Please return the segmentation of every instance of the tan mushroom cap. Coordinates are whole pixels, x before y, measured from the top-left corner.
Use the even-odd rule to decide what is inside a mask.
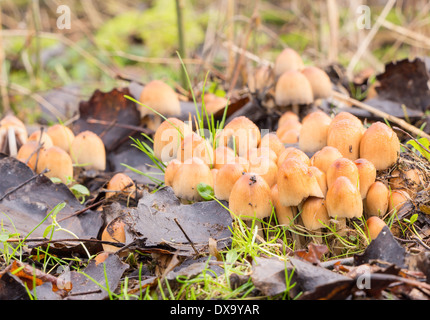
[[[260,130],[257,125],[248,118],[244,116],[240,116],[235,118],[226,125],[223,130],[218,133],[218,146],[227,146],[234,150],[236,147],[236,153],[242,157],[246,157],[247,152],[251,148],[258,147],[261,141],[261,134]]]
[[[224,200],[228,201],[233,187],[236,182],[242,175],[248,171],[248,166],[237,163],[229,163],[231,164],[226,164],[219,169],[216,175],[214,182],[214,193],[216,198],[220,200]]]
[[[44,145],[42,146],[45,148],[49,148],[53,146],[54,145],[53,141],[49,135],[45,130],[39,130],[35,131],[29,135],[27,141],[34,141],[39,142]]]
[[[50,178],[59,178],[65,185],[73,176],[73,165],[72,160],[68,153],[62,149],[53,145],[52,147],[43,150],[40,154],[39,162],[37,168],[37,172],[40,173],[46,169],[50,170],[44,174]]]
[[[403,205],[407,203],[409,199],[408,193],[406,191],[402,190],[392,190],[389,195],[388,210],[389,213],[392,214],[394,213],[394,210],[399,211],[403,206]]]
[[[385,184],[379,181],[375,181],[370,187],[368,191],[366,196],[364,208],[366,213],[368,217],[373,216],[377,216],[381,217],[384,216],[388,209],[389,199],[389,191]]]
[[[327,211],[330,217],[337,217],[337,219],[348,218],[361,217],[363,213],[363,205],[360,192],[358,190],[351,182],[347,177],[341,176],[336,179],[336,180],[328,190],[326,197],[326,205]]]
[[[307,165],[309,166],[311,163],[309,158],[306,153],[305,153],[301,150],[294,147],[287,147],[289,148],[285,148],[283,152],[279,155],[277,163],[277,164],[279,168],[285,160],[289,158],[295,158]]]
[[[324,194],[321,190],[316,177],[312,172],[308,165],[295,158],[287,158],[278,169],[278,175],[277,182],[279,193],[281,203],[285,206],[297,206],[305,199],[310,196],[313,196],[323,198]]]
[[[316,152],[321,149],[327,145],[327,141],[328,129],[331,123],[332,119],[325,112],[319,111],[315,111],[307,115],[303,118],[299,138],[299,147],[302,151],[307,152]]]
[[[213,176],[211,171],[208,165],[200,158],[194,157],[186,160],[177,170],[172,183],[172,188],[176,196],[179,198],[191,201],[201,201],[202,199],[197,189],[197,185],[201,183],[207,184],[213,188],[214,186]]]
[[[327,171],[329,167],[336,159],[341,158],[343,157],[341,153],[335,147],[327,146],[325,147],[324,147],[313,155],[310,160],[310,164],[317,167],[322,171],[327,174]]]
[[[299,142],[300,130],[296,129],[291,129],[282,133],[279,138],[280,138],[281,142],[287,144],[295,144]]]
[[[363,135],[363,128],[356,126],[351,120],[345,119],[330,125],[328,130],[327,137],[327,145],[337,148],[342,155],[347,158],[353,161],[360,158],[360,142]]]
[[[154,137],[154,146],[153,144],[154,155],[163,162],[168,162],[171,160],[176,158],[178,151],[185,136],[187,136],[192,133],[191,127],[175,117],[171,117],[164,120],[155,132]]]
[[[27,128],[23,122],[15,116],[13,115],[6,115],[5,117],[0,120],[0,133],[1,135],[5,134],[11,129],[13,129],[18,143],[18,148],[23,144],[27,142],[28,138]],[[0,150],[3,149],[6,140],[2,141],[0,141]]]
[[[257,92],[255,91],[261,92],[270,88],[274,83],[274,73],[271,67],[266,65],[263,65],[256,68],[255,72],[248,77],[248,85],[251,92]]]
[[[365,199],[370,186],[375,182],[376,178],[376,169],[372,163],[366,159],[362,158],[355,160],[354,162],[357,167],[359,176],[359,180],[360,192],[363,200],[364,199]]]
[[[306,66],[301,72],[306,76],[310,83],[313,91],[314,99],[324,99],[330,97],[332,93],[332,84],[330,79],[326,72],[320,68],[313,66]]]
[[[150,114],[154,114],[153,111],[145,107],[146,106],[152,109],[153,109],[164,116],[167,117],[180,115],[181,109],[179,99],[176,93],[169,85],[164,82],[160,80],[152,80],[144,86],[141,92],[139,100],[145,106],[139,105],[138,106],[142,119],[146,115]]]
[[[244,220],[249,220],[255,217],[256,218],[261,219],[267,217],[272,213],[271,196],[271,192],[270,188],[264,179],[255,173],[249,172],[244,174],[237,180],[232,189],[229,199],[229,208],[233,217],[239,217]]]
[[[291,111],[285,111],[278,120],[278,128],[284,125],[287,121],[291,120],[295,120],[295,122],[300,122],[300,120],[299,116],[295,113]]]
[[[352,123],[358,127],[362,128],[363,132],[365,129],[361,120],[356,116],[349,112],[343,111],[336,114],[336,115],[332,120],[331,126],[332,125],[333,125],[340,121],[344,120],[348,120],[352,121]]]
[[[248,150],[247,157],[247,158],[251,163],[254,158],[256,158],[263,157],[268,158],[276,163],[278,158],[277,154],[270,148],[266,146],[261,146],[257,148],[252,148]]]
[[[18,151],[16,158],[22,162],[27,164],[32,170],[35,170],[36,163],[37,157],[37,149],[39,145],[36,141],[28,141],[22,145]]]
[[[217,96],[211,93],[205,93],[204,100],[204,109],[205,107],[207,113],[209,114],[213,114],[220,110],[225,108],[228,103],[227,99],[223,97]],[[203,111],[203,107],[202,105],[202,109]]]
[[[123,191],[124,194],[129,195],[134,198],[134,194],[136,190],[136,186],[134,182],[127,174],[123,173],[119,172],[121,173],[116,173],[109,181],[106,188],[106,193],[104,197],[109,198],[117,194],[118,194],[119,191]]]
[[[70,150],[70,155],[74,164],[83,165],[86,170],[92,169],[103,171],[106,169],[106,152],[104,144],[102,140],[98,135],[91,131],[87,130],[77,134],[74,139],[71,145]]]
[[[270,187],[271,187],[277,183],[277,180],[278,168],[275,162],[270,159],[270,158],[262,156],[261,156],[253,158],[254,159],[250,160],[250,164],[249,171],[255,173],[259,175],[266,181],[269,186]]]
[[[295,71],[300,70],[304,68],[304,64],[302,59],[300,55],[294,49],[288,48],[284,48],[281,52],[277,57],[275,61],[274,70],[275,76],[277,77],[281,76],[284,72],[291,71]]]
[[[376,216],[372,216],[366,220],[367,231],[368,237],[369,235],[370,240],[375,240],[382,230],[386,225],[386,224],[383,220]]]
[[[297,214],[297,210],[296,207],[282,205],[279,199],[279,192],[277,184],[275,184],[271,189],[271,193],[272,205],[274,206],[277,220],[278,224],[281,225],[287,226],[294,222],[294,219]]]
[[[275,132],[271,132],[266,134],[261,138],[260,148],[261,147],[268,147],[272,149],[276,154],[278,158],[279,156],[285,148],[284,144],[283,144],[277,136]]]
[[[225,146],[218,146],[214,151],[214,168],[219,169],[224,165],[228,163],[233,163],[236,156],[233,149],[230,148]]]
[[[301,72],[297,71],[285,71],[279,78],[276,84],[275,89],[275,101],[278,106],[284,106],[303,105],[312,103],[314,99],[311,85],[308,80]]]
[[[354,162],[346,158],[338,158],[330,165],[327,171],[327,185],[329,189],[331,187],[338,177],[343,176],[348,178],[355,187],[359,190],[359,174],[358,169]]]
[[[417,168],[412,168],[403,170],[395,169],[391,174],[392,178],[389,179],[389,184],[392,189],[403,189],[407,191],[412,197],[415,193],[423,188],[422,175]]]
[[[214,159],[213,148],[208,140],[205,139],[199,135],[193,132],[184,138],[182,142],[181,141],[181,146],[178,150],[177,155],[177,159],[184,163],[187,159],[194,158],[199,158],[203,160],[207,165],[212,166]]]
[[[72,130],[66,126],[65,126],[61,124],[53,124],[55,125],[49,127],[46,132],[50,137],[52,141],[53,145],[59,147],[65,151],[68,152],[75,136]]]
[[[375,122],[366,130],[362,137],[360,144],[360,157],[367,159],[372,162],[377,170],[385,170],[395,163],[399,157],[400,153],[400,143],[396,133],[384,123],[380,122]]]
[[[166,186],[172,186],[173,180],[176,173],[178,169],[182,164],[182,162],[181,161],[177,159],[174,159],[170,161],[166,167],[164,174],[164,182]]]
[[[105,228],[102,233],[101,240],[104,241],[123,243],[125,243],[126,239],[125,228],[125,223],[120,219],[116,219],[109,223]],[[102,244],[104,252],[108,252],[113,253],[120,249],[120,247],[117,247],[112,245],[106,244]]]
[[[309,168],[315,176],[322,192],[325,198],[328,188],[327,181],[327,177],[325,173],[318,168],[314,166],[309,166]]]
[[[314,231],[325,228],[329,223],[330,219],[326,207],[324,198],[310,197],[304,201],[302,206],[300,215],[302,219],[303,224],[305,228],[311,231]]]

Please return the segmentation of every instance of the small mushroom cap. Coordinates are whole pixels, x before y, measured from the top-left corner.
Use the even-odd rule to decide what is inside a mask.
[[[363,205],[360,192],[358,190],[351,182],[347,177],[339,176],[328,190],[326,197],[326,205],[327,211],[330,217],[337,217],[337,219],[348,218],[361,217],[363,213]]]
[[[294,147],[287,147],[289,148],[285,148],[283,152],[279,155],[277,163],[278,167],[280,167],[285,160],[289,158],[295,158],[304,163],[304,164],[309,166],[311,164],[310,161],[309,157],[301,150]]]
[[[225,126],[223,130],[218,133],[218,145],[223,146],[227,146],[234,150],[234,142],[235,142],[237,154],[242,157],[246,157],[246,155],[249,149],[254,147],[258,147],[261,141],[261,133],[259,128],[248,118],[244,116],[236,117]]]
[[[409,199],[408,193],[406,191],[402,190],[394,190],[390,192],[388,206],[388,211],[390,214],[394,213],[394,210],[399,211],[402,207]]]
[[[412,197],[415,193],[423,188],[422,175],[417,168],[411,168],[403,170],[395,169],[391,174],[392,178],[389,179],[389,184],[391,189],[403,189],[407,191]]]
[[[184,138],[182,142],[181,141],[181,146],[177,153],[177,159],[184,163],[189,158],[196,157],[202,159],[207,165],[212,166],[214,159],[213,148],[208,140],[204,139],[199,135],[193,132]]]
[[[220,110],[225,108],[228,103],[227,99],[223,97],[217,96],[211,93],[205,93],[204,98],[204,109],[205,107],[207,113],[209,114],[213,114]],[[202,108],[203,110],[203,105]]]
[[[202,199],[197,189],[197,184],[202,183],[207,184],[213,188],[214,186],[213,176],[211,171],[209,167],[202,159],[195,157],[186,160],[178,169],[173,179],[172,188],[176,196],[179,198],[192,201],[201,201]]]
[[[270,188],[271,187],[277,183],[277,178],[278,168],[275,162],[269,158],[262,156],[261,156],[253,158],[250,162],[250,167],[249,171],[255,173],[259,175],[266,181]]]
[[[72,160],[68,153],[62,149],[53,145],[52,147],[46,149],[41,152],[39,162],[37,168],[37,172],[40,173],[46,169],[50,170],[44,174],[50,178],[59,178],[63,183],[67,184],[69,178],[73,178],[73,165]]]
[[[339,113],[332,119],[332,121],[331,125],[333,125],[340,121],[345,120],[349,120],[353,122],[353,124],[363,129],[363,132],[365,129],[361,120],[350,112],[343,111]]]
[[[226,164],[219,169],[217,173],[216,177],[214,181],[214,189],[215,197],[220,200],[224,200],[228,201],[232,190],[235,183],[244,173],[248,171],[248,166],[237,163],[229,163],[231,164]]]
[[[12,115],[8,114],[10,115],[7,115],[3,118],[0,121],[0,127],[8,127],[10,126],[19,127],[26,130],[25,124],[18,118],[16,116]]]
[[[372,216],[366,220],[367,232],[370,239],[371,240],[376,239],[377,237],[385,226],[386,226],[386,224],[383,220],[376,216]]]
[[[269,89],[274,83],[274,73],[271,67],[269,66],[264,65],[257,68],[256,68],[255,72],[249,76],[248,83],[249,88],[251,92],[262,92]]]
[[[289,144],[295,144],[299,142],[300,131],[297,129],[291,129],[284,132],[280,135],[280,139],[282,143]]]
[[[102,241],[116,242],[121,243],[125,243],[126,239],[125,228],[125,223],[120,219],[116,219],[109,223],[103,231],[101,237]],[[117,247],[112,245],[106,244],[102,244],[104,252],[108,252],[113,253],[120,249],[120,247]]]
[[[314,99],[324,99],[330,97],[332,93],[332,85],[331,81],[329,77],[325,71],[317,67],[313,66],[307,66],[301,71],[307,78],[311,85],[314,97]]]
[[[37,153],[38,143],[35,141],[28,141],[22,145],[18,151],[17,156],[16,158],[25,164],[27,161],[27,165],[33,170],[35,170],[36,163],[37,157]]]
[[[271,192],[270,188],[264,179],[255,173],[249,172],[242,175],[235,183],[231,191],[229,199],[229,208],[233,217],[239,217],[244,220],[249,220],[255,217],[256,218],[261,219],[270,216],[272,211],[271,198]]]
[[[180,103],[178,96],[174,90],[170,86],[164,82],[160,80],[152,80],[144,86],[141,92],[140,98],[140,102],[146,106],[138,105],[138,107],[142,118],[149,114],[154,114],[152,110],[148,109],[150,108],[167,117],[180,115],[181,111]]]
[[[301,209],[301,217],[305,228],[311,231],[314,231],[325,228],[329,223],[330,218],[327,211],[324,199],[315,197],[308,197],[304,202]]]
[[[191,127],[175,117],[171,117],[164,120],[155,132],[154,137],[154,146],[153,144],[154,155],[163,162],[168,162],[171,160],[176,158],[182,142],[185,137],[192,133]]]
[[[182,162],[181,161],[177,159],[174,159],[170,161],[167,166],[164,173],[164,177],[165,185],[168,186],[172,186],[173,180],[176,173],[178,169],[182,164]]]
[[[348,178],[355,187],[359,189],[359,174],[358,169],[354,162],[346,158],[338,158],[330,165],[327,171],[327,185],[329,189],[339,176],[344,176]]]
[[[362,198],[363,199],[365,199],[369,188],[375,181],[376,177],[376,169],[372,163],[366,159],[362,158],[355,160],[354,162],[357,167],[359,175],[359,179],[360,191]]]
[[[385,184],[379,181],[375,181],[370,187],[368,191],[366,196],[364,208],[366,213],[368,217],[373,216],[377,216],[381,217],[384,216],[388,209],[389,197],[389,191]]]
[[[318,168],[314,166],[309,166],[309,168],[315,176],[317,180],[321,190],[325,198],[328,189],[327,180],[326,174]]]
[[[327,145],[337,148],[342,155],[347,158],[353,161],[360,157],[360,142],[363,135],[363,128],[356,126],[351,120],[345,119],[331,124],[328,129],[327,136]]]
[[[224,165],[229,163],[233,163],[236,156],[233,149],[230,148],[225,146],[218,146],[214,151],[214,168],[219,169]]]
[[[307,115],[303,118],[299,138],[299,147],[302,151],[307,152],[316,152],[321,149],[327,145],[327,141],[328,129],[331,123],[332,119],[325,113],[321,111],[316,111]]]
[[[54,125],[50,127],[47,129],[47,133],[51,139],[53,144],[54,145],[61,148],[62,149],[67,152],[69,152],[70,148],[71,145],[75,136],[72,130],[69,128],[61,124],[54,124]]]
[[[119,192],[117,191],[122,191],[126,194],[131,196],[134,197],[133,193],[135,192],[136,188],[134,181],[127,175],[123,173],[116,173],[109,181],[106,188],[107,189],[105,197],[109,198],[113,196]]]
[[[268,147],[274,151],[276,154],[278,158],[280,154],[285,148],[284,145],[277,136],[275,132],[271,132],[264,135],[261,140],[260,147]]]
[[[335,147],[327,146],[325,147],[324,147],[313,155],[310,160],[310,164],[317,167],[322,171],[326,173],[329,167],[336,159],[341,158],[342,158],[342,155],[339,150],[338,151]]]
[[[277,184],[275,184],[271,189],[271,193],[272,205],[274,206],[276,215],[277,221],[279,225],[285,225],[287,226],[294,222],[294,219],[297,214],[296,209],[296,207],[286,206],[282,205],[279,199],[279,192]]]
[[[104,171],[106,168],[106,152],[104,144],[102,140],[98,135],[91,131],[87,130],[81,132],[76,135],[74,139],[70,148],[70,155],[74,163],[78,164],[83,165],[86,170],[91,170],[89,169]]]
[[[296,122],[300,122],[299,116],[295,113],[291,111],[285,111],[278,120],[278,128],[284,125],[287,121],[291,120],[295,120]]]
[[[252,148],[248,150],[247,157],[247,158],[251,163],[253,159],[255,159],[261,157],[267,158],[275,162],[276,164],[278,158],[276,153],[271,149],[268,147],[259,145],[261,146],[257,148]]]
[[[300,70],[304,68],[304,64],[302,59],[300,55],[293,49],[289,48],[284,48],[281,52],[277,57],[275,61],[274,70],[275,76],[277,77],[281,76],[284,72],[289,71],[295,71]]]
[[[52,139],[46,131],[37,130],[30,134],[27,141],[34,141],[39,142],[44,145],[42,146],[45,148],[49,148],[53,146],[54,144]]]
[[[278,169],[277,185],[278,185],[280,200],[284,206],[297,206],[305,199],[310,196],[313,196],[323,198],[324,194],[321,190],[316,177],[305,163],[295,158],[287,158]]]
[[[399,157],[400,153],[400,143],[396,133],[384,123],[378,121],[374,123],[366,130],[361,139],[360,146],[360,157],[368,160],[372,162],[377,170],[385,170],[395,163]]]
[[[279,78],[276,84],[275,91],[275,101],[278,106],[282,106],[303,105],[312,103],[314,99],[311,86],[308,80],[301,72],[297,71],[287,71],[282,74]]]

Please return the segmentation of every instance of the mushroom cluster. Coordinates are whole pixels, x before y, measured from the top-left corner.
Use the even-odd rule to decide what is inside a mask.
[[[15,157],[22,162],[26,164],[37,173],[44,172],[46,176],[50,178],[54,177],[59,179],[66,184],[71,181],[74,175],[74,167],[82,167],[86,169],[91,169],[104,171],[106,167],[106,153],[104,143],[98,135],[90,131],[85,131],[75,135],[70,128],[61,124],[54,124],[46,129],[42,128],[33,132],[29,135],[25,126],[19,119],[14,116],[6,116],[0,122],[0,130],[1,138],[6,138],[1,140],[3,151],[7,147],[9,155]],[[16,152],[12,152],[16,148]]]

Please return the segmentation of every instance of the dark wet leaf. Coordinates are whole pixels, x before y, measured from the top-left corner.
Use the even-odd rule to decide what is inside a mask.
[[[128,88],[118,89],[115,88],[109,92],[103,92],[96,90],[88,101],[81,101],[79,105],[79,119],[74,122],[72,128],[75,134],[87,130],[93,131],[100,136],[103,141],[108,152],[114,150],[123,143],[129,143],[129,136],[137,131],[120,125],[132,126],[140,126],[140,114],[134,102],[124,97],[126,95],[130,95]]]
[[[16,232],[25,237],[31,231],[59,204],[65,203],[64,207],[57,215],[57,220],[65,219],[59,223],[62,227],[72,232],[79,238],[96,238],[103,223],[100,213],[89,210],[78,216],[72,215],[77,211],[84,209],[84,207],[64,184],[54,184],[50,179],[43,175],[39,175],[34,179],[27,183],[35,174],[30,168],[21,162],[13,158],[8,157],[0,160],[0,199],[0,211],[2,216],[3,228],[11,232]],[[42,237],[46,228],[51,225],[52,220],[49,218],[31,234],[31,237]],[[70,234],[62,231],[54,232],[53,239],[70,238]],[[21,188],[14,190],[17,186],[24,184]],[[10,195],[5,195],[10,191]]]
[[[230,213],[217,202],[213,201],[197,202],[189,205],[182,204],[175,195],[170,187],[165,187],[154,193],[144,192],[142,199],[140,199],[137,208],[131,208],[127,210],[127,214],[123,215],[123,220],[126,224],[126,244],[129,244],[138,239],[147,247],[153,246],[168,247],[179,250],[181,255],[194,255],[194,249],[207,251],[209,246],[209,237],[217,240],[219,249],[226,247],[231,241],[231,233],[229,229],[232,223],[232,219]],[[193,247],[190,243],[187,237],[192,241]]]
[[[371,242],[365,250],[362,255],[354,255],[354,261],[356,265],[360,265],[368,263],[374,260],[382,261],[394,264],[400,267],[404,267],[406,255],[406,251],[395,239],[387,226],[384,226],[377,238],[371,241]]]
[[[0,279],[0,300],[29,300],[30,298],[24,285],[17,276],[14,275],[9,272],[5,272]]]

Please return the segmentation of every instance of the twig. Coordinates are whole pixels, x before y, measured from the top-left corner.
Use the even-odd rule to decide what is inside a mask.
[[[413,140],[421,147],[426,151],[429,153],[430,153],[430,150],[419,142],[418,140],[413,137],[408,133],[400,128],[396,127],[394,127],[392,128],[400,131],[401,131],[405,134],[407,135]]]
[[[422,239],[421,239],[418,237],[413,235],[412,238],[414,240],[417,242],[427,250],[429,250],[430,252],[430,247],[423,242]]]
[[[333,97],[339,100],[342,100],[352,104],[360,108],[368,111],[378,116],[386,119],[400,126],[414,134],[418,136],[425,137],[430,140],[430,135],[427,134],[413,125],[409,124],[405,121],[394,116],[377,109],[357,100],[345,95],[335,91],[333,91],[332,94]]]
[[[85,212],[94,207],[103,203],[107,199],[103,199],[86,207],[82,209],[77,211],[70,215],[62,218],[56,221],[60,222],[72,217],[77,216]]]
[[[192,241],[188,236],[178,221],[177,218],[174,218],[175,223],[176,223],[186,238],[189,242],[196,254],[198,255],[199,253],[195,247],[193,242]]]
[[[74,238],[68,239],[60,239],[48,240],[44,238],[31,238],[23,239],[15,238],[11,238],[5,241],[9,243],[22,242],[41,242],[36,246],[40,246],[45,244],[63,242],[92,242],[111,245],[118,247],[123,247],[124,245],[123,243],[94,239],[78,239]]]
[[[0,196],[0,201],[1,201],[11,194],[13,193],[27,184],[38,177],[43,175],[44,174],[49,171],[49,169],[45,169],[40,173],[33,176],[22,183],[8,192],[6,193],[1,197]]]

